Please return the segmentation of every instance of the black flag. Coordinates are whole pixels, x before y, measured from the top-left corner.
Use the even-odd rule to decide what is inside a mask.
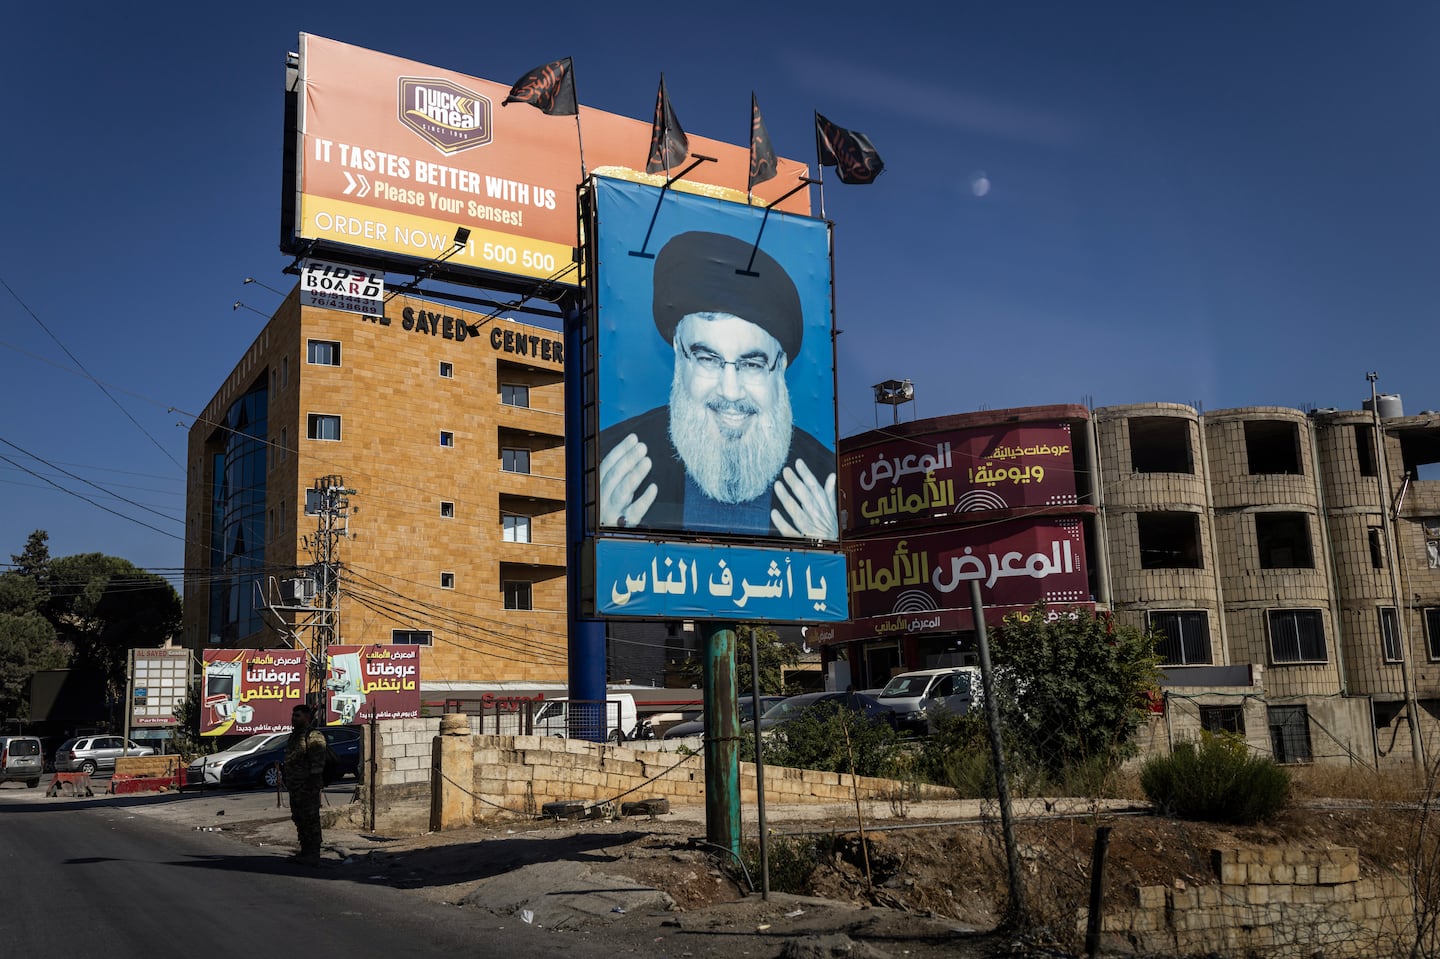
[[[528,103],[535,106],[548,115],[577,115],[577,104],[574,85],[572,58],[567,58],[533,69],[520,78],[512,87],[502,106],[515,102]]]
[[[752,110],[749,177],[747,190],[752,191],[756,185],[774,178],[777,174],[777,162],[776,155],[761,114],[755,94],[752,91]]]
[[[836,126],[820,114],[815,113],[818,161],[821,166],[836,166],[840,182],[848,184],[869,184],[884,170],[884,162],[866,135]]]
[[[645,172],[653,174],[667,171],[683,162],[689,155],[688,140],[676,117],[669,101],[662,72],[657,98],[651,144]]]

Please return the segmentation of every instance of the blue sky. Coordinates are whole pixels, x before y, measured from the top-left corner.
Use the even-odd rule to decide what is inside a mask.
[[[872,402],[871,384],[897,377],[915,382],[917,416],[1060,402],[1359,407],[1374,369],[1382,392],[1402,393],[1407,413],[1440,406],[1432,381],[1440,196],[1436,112],[1440,7],[1432,4],[1040,3],[892,7],[740,3],[617,14],[614,5],[418,5],[251,2],[223,15],[202,4],[20,4],[7,11],[2,101],[7,132],[0,160],[0,378],[0,561],[21,550],[32,529],[48,529],[53,555],[100,550],[167,573],[183,566],[185,431],[263,324],[280,297],[243,278],[287,290],[278,244],[283,62],[302,30],[504,83],[545,61],[572,55],[582,103],[637,118],[649,117],[662,69],[678,118],[689,132],[745,143],[753,89],[780,154],[813,162],[812,110],[871,136],[889,169],[873,186],[825,186],[826,215],[835,222],[840,436],[890,421]]]

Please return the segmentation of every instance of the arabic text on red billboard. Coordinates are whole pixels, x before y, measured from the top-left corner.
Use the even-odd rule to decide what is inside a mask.
[[[847,533],[871,531],[877,526],[963,512],[1075,504],[1077,500],[1070,424],[1041,424],[1037,425],[981,427],[933,433],[911,439],[896,439],[840,455],[840,487],[843,492],[842,525]]]
[[[367,721],[418,717],[420,706],[420,646],[377,645],[331,646],[328,651],[325,704],[327,724],[347,724]]]
[[[989,606],[1023,608],[1039,602],[1060,605],[1090,602],[1082,522],[1077,519],[1037,518],[859,542],[847,548],[850,558],[850,593],[852,617],[871,617],[898,614],[926,617],[936,611],[970,607],[969,581],[980,581],[982,600]]]
[[[287,649],[249,649],[205,650],[201,726],[201,735],[240,735],[285,731],[291,728],[291,710],[295,704],[303,701],[308,655],[305,650]]]

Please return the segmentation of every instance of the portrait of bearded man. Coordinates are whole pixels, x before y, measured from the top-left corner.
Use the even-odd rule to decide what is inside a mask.
[[[771,535],[818,540],[838,539],[834,450],[795,424],[787,375],[803,346],[805,329],[801,299],[792,278],[775,258],[747,241],[722,233],[690,231],[673,236],[655,256],[652,309],[655,329],[670,345],[673,356],[668,403],[603,429],[600,437],[599,506],[600,526]]]

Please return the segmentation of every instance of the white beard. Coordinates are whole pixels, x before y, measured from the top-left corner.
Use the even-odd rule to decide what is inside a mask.
[[[736,504],[753,500],[771,487],[785,464],[791,441],[793,419],[782,363],[775,402],[770,409],[762,410],[748,398],[732,402],[716,396],[704,401],[692,400],[682,381],[679,365],[675,369],[670,400],[670,437],[689,475],[708,496],[721,503]],[[708,411],[712,408],[728,408],[753,414],[754,418],[745,432],[727,430],[713,419]]]

